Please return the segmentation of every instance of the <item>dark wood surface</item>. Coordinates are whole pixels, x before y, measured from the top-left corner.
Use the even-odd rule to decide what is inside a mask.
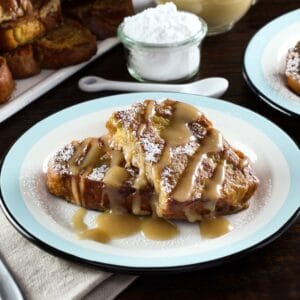
[[[209,269],[190,273],[164,276],[141,276],[128,288],[118,296],[118,300],[129,299],[290,299],[300,299],[300,219],[283,234],[282,236],[269,245],[234,261]],[[236,26],[233,30],[225,34],[208,38],[204,41],[201,71],[198,76],[200,78],[210,76],[223,76],[229,79],[230,87],[223,98],[229,101],[246,107],[270,119],[288,133],[300,145],[300,119],[291,118],[275,110],[264,103],[249,89],[242,76],[243,57],[246,46],[254,33],[269,21],[280,15],[300,7],[300,0],[260,0]],[[0,145],[0,158],[2,158],[11,145],[28,129],[42,119],[66,107],[98,97],[115,94],[111,92],[105,92],[90,94],[81,92],[77,87],[78,80],[84,75],[97,75],[116,80],[132,80],[127,72],[122,47],[118,46],[78,73],[71,77],[7,120],[0,125],[1,138]]]

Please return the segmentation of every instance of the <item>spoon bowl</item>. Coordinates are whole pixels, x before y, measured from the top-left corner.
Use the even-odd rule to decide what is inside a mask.
[[[78,85],[81,90],[87,92],[95,92],[107,90],[118,91],[136,91],[141,92],[145,91],[152,92],[161,92],[165,91],[170,92],[181,92],[195,94],[204,96],[215,97],[217,98],[222,96],[228,88],[229,84],[228,80],[224,78],[220,77],[212,77],[199,80],[191,83],[179,84],[165,84],[147,83],[129,82],[115,81],[107,80],[103,78],[95,76],[87,76],[80,79]]]

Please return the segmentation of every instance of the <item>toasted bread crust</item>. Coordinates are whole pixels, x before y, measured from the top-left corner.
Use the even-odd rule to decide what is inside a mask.
[[[3,55],[6,59],[8,65],[15,80],[16,79],[20,79],[27,78],[33,76],[37,74],[41,71],[39,64],[35,58],[34,55],[33,48],[31,44],[29,44],[18,48],[9,52],[8,52]]]
[[[68,4],[64,7],[64,13],[78,20],[92,31],[92,33],[96,35],[98,39],[102,40],[116,35],[117,29],[119,24],[123,21],[124,17],[129,16],[134,14],[133,4],[131,0],[90,0],[83,3],[79,1]]]
[[[111,188],[106,185],[102,182],[95,181],[87,179],[84,179],[84,183],[85,189],[82,195],[80,203],[76,201],[72,192],[72,180],[75,180],[76,184],[79,185],[81,180],[80,176],[75,177],[71,175],[61,175],[55,172],[53,169],[49,168],[47,175],[47,184],[49,192],[58,197],[60,197],[71,203],[82,207],[88,209],[102,211],[109,211],[111,208],[111,197],[118,200],[118,205],[120,206],[129,213],[140,215],[148,215],[152,213],[152,211],[149,200],[153,191],[152,187],[138,191],[130,187],[126,186],[119,189]],[[140,214],[133,211],[133,205],[134,201],[140,201]]]
[[[7,65],[5,58],[0,56],[0,104],[5,102],[8,101],[15,87],[15,83],[13,79],[12,75]]]
[[[66,19],[62,25],[48,34],[44,37],[35,42],[34,47],[38,60],[43,68],[52,69],[56,69],[80,63],[89,59],[97,52],[97,45],[95,36],[87,29],[82,26],[77,22],[69,19]]]

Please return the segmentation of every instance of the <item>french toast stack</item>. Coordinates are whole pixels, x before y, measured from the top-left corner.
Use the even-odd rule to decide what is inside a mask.
[[[81,206],[99,210],[111,210],[116,208],[138,215],[153,214],[166,219],[187,220],[192,222],[207,218],[234,213],[248,207],[248,201],[255,191],[259,182],[245,155],[231,147],[222,135],[200,111],[190,105],[169,99],[160,103],[150,100],[139,103],[126,110],[115,112],[107,122],[108,136],[97,140],[101,145],[101,154],[95,152],[96,147],[84,141],[74,151],[74,145],[79,142],[73,142],[68,146],[73,145],[71,150],[56,153],[50,161],[47,177],[47,184],[50,192]]]
[[[27,78],[36,75],[43,69],[56,69],[80,63],[89,59],[97,52],[97,45],[96,38],[101,39],[115,35],[117,27],[124,17],[133,13],[132,3],[131,0],[123,0],[117,2],[124,3],[116,8],[111,2],[117,1],[97,0],[93,0],[85,1],[85,12],[93,11],[93,17],[89,19],[102,34],[95,36],[90,30],[85,18],[79,18],[78,15],[81,15],[82,5],[75,3],[68,4],[62,9],[61,0],[0,0],[0,56],[4,58],[4,64],[6,64],[12,76],[6,76],[7,78],[20,79]],[[1,95],[1,81],[0,83],[0,103],[9,99],[6,94]],[[99,21],[104,15],[106,22]],[[11,81],[10,86],[15,85]],[[2,77],[6,74],[0,74]]]
[[[60,25],[62,21],[62,16],[61,11],[60,0],[19,0],[21,1],[13,0],[10,9],[5,1],[0,1],[0,7],[5,7],[6,15],[8,15],[8,11],[20,11],[23,13],[12,13],[10,20],[6,16],[6,21],[0,23],[0,48],[1,54],[6,60],[14,79],[26,78],[38,74],[40,71],[40,66],[34,54],[34,43],[40,38]]]

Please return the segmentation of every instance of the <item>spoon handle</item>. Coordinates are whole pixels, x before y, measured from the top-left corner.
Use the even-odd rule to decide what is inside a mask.
[[[7,299],[24,300],[24,298],[20,289],[13,277],[0,257],[0,299]]]
[[[147,91],[149,92],[154,91],[168,91],[172,92],[173,91],[177,92],[182,90],[181,84],[175,85],[177,84],[166,84],[138,83],[134,82],[114,81],[107,80],[96,76],[87,76],[80,79],[79,84],[79,88],[84,91],[89,92],[94,92],[106,90],[119,91],[136,91],[140,92]]]

